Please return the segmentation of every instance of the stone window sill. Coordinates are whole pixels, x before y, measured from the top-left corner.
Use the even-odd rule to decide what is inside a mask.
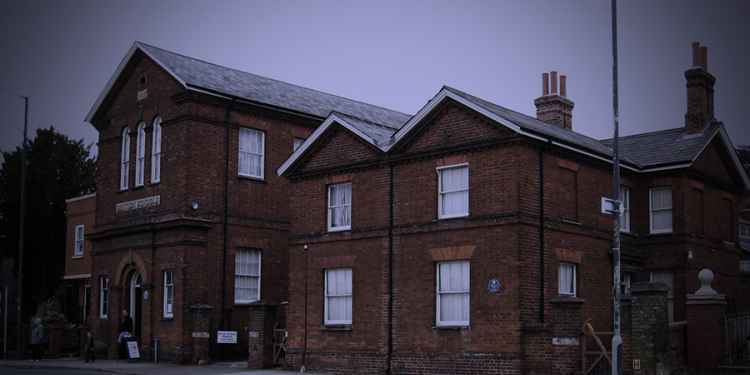
[[[470,326],[432,326],[433,330],[442,331],[461,331],[470,330]]]
[[[248,176],[240,175],[238,175],[238,179],[240,180],[257,183],[261,184],[265,184],[267,183],[265,179],[264,178]]]
[[[585,302],[585,300],[581,298],[577,297],[569,296],[558,296],[551,299],[550,302],[556,304],[581,304]]]
[[[580,222],[576,220],[563,218],[561,221],[564,223],[574,225],[580,226],[582,225],[581,222]]]
[[[352,325],[325,325],[321,326],[321,331],[340,332],[349,332],[353,331],[353,329]]]

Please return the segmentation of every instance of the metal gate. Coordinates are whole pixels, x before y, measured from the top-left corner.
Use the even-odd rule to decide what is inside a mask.
[[[606,375],[611,373],[611,367],[610,350],[606,345],[610,343],[614,332],[596,332],[588,320],[584,325],[583,330],[583,335],[581,341],[581,361],[582,369],[581,373],[584,375]]]
[[[731,365],[750,364],[750,312],[735,314],[728,314],[724,316],[725,342],[725,359],[726,363]]]

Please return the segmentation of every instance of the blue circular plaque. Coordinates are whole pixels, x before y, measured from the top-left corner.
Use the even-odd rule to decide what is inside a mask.
[[[496,278],[492,278],[488,281],[487,288],[490,293],[498,293],[502,288],[501,282]]]

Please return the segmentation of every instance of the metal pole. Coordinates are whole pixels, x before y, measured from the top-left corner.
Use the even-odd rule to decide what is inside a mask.
[[[3,347],[4,359],[7,360],[8,344],[7,342],[8,336],[7,332],[8,328],[7,322],[8,324],[8,293],[9,289],[7,284],[4,289],[3,298],[4,298],[3,311]]]
[[[612,350],[611,356],[612,360],[611,375],[617,375],[621,374],[622,342],[621,331],[620,301],[621,297],[620,278],[620,214],[621,210],[620,197],[619,134],[619,115],[618,92],[618,60],[617,37],[617,5],[616,0],[612,0],[611,4],[612,30],[612,45],[613,67],[612,72],[613,86],[613,108],[614,126],[613,149],[613,199],[615,202],[613,244],[612,242],[613,272],[613,327]]]
[[[24,245],[25,199],[26,169],[26,153],[27,141],[28,113],[29,97],[23,96],[25,103],[24,130],[23,131],[23,143],[21,149],[20,203],[19,222],[18,262],[17,289],[17,348],[16,348],[19,360],[23,358],[22,339],[22,326],[23,284],[23,265]]]

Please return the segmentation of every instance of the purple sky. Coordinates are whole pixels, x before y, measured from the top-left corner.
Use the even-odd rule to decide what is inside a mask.
[[[609,0],[582,1],[508,1],[466,2],[451,1],[343,2],[305,1],[231,2],[145,1],[5,2],[0,9],[0,24],[4,25],[0,46],[0,150],[8,150],[21,143],[24,103],[13,94],[31,96],[30,129],[52,125],[64,133],[94,144],[98,133],[83,119],[134,39],[212,62],[414,114],[444,83],[524,113],[535,114],[533,99],[541,94],[541,72],[555,70],[568,75],[568,95],[575,103],[573,129],[596,138],[611,137],[611,65]],[[716,77],[716,116],[726,124],[735,144],[750,144],[750,132],[743,113],[750,97],[741,90],[750,88],[750,1],[619,1],[621,123],[623,135],[683,126],[686,101],[683,72],[691,63],[690,42],[700,41],[709,47],[709,69]]]

